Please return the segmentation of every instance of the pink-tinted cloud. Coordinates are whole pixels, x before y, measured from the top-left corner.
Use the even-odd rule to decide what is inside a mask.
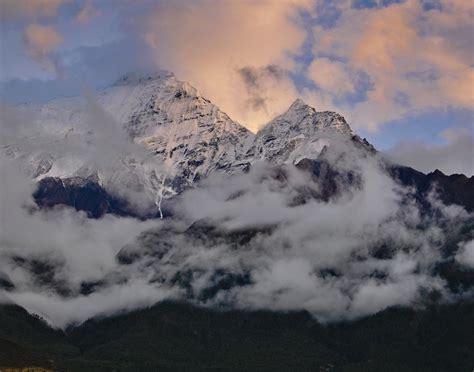
[[[472,67],[474,62],[472,38],[474,31],[474,2],[442,2],[441,9],[424,10],[421,3],[416,0],[409,0],[403,3],[371,9],[345,9],[335,27],[328,29],[316,27],[314,31],[316,39],[314,50],[316,55],[333,54],[337,59],[346,61],[344,65],[346,71],[362,71],[370,77],[372,87],[367,94],[367,100],[352,105],[343,103],[339,109],[349,113],[351,119],[359,126],[375,129],[385,122],[420,112],[448,107],[474,109],[474,71]],[[326,67],[327,76],[310,76],[323,88],[334,94],[328,87],[334,79],[334,75],[343,76],[341,62],[333,62],[333,68]]]
[[[48,71],[52,73],[58,73],[58,63],[53,52],[63,40],[62,36],[51,26],[45,26],[37,24],[30,24],[24,32],[23,37],[24,44],[27,52],[30,57]]]
[[[354,76],[353,72],[347,69],[347,66],[343,63],[331,60],[327,58],[317,58],[313,60],[308,69],[308,76],[322,89],[337,96],[347,93],[351,93],[355,91],[354,84],[353,85]]]
[[[179,77],[192,83],[233,117],[252,129],[257,129],[276,114],[284,111],[294,98],[302,95],[319,109],[331,109],[341,111],[357,126],[375,130],[383,123],[425,111],[450,107],[474,109],[474,61],[472,39],[474,6],[471,2],[442,0],[440,8],[425,10],[420,0],[414,0],[362,9],[352,7],[349,1],[337,2],[342,14],[332,27],[317,26],[312,30],[314,59],[306,68],[293,57],[301,52],[302,43],[310,36],[298,14],[303,9],[317,16],[316,2],[309,0],[284,0],[276,2],[267,0],[226,2],[211,0],[200,0],[193,2],[168,2],[156,7],[139,28],[148,44],[154,50],[160,67],[174,71]],[[288,72],[304,74],[315,83],[319,90],[298,91]],[[357,101],[345,101],[344,96],[358,94],[357,79],[360,75],[368,78],[367,91]]]
[[[288,106],[297,95],[293,82],[284,73],[272,74],[272,65],[281,72],[298,68],[291,57],[291,53],[297,53],[306,36],[301,24],[297,22],[298,10],[311,5],[313,1],[305,0],[282,0],[230,1],[201,0],[192,2],[169,2],[157,7],[147,19],[143,32],[146,42],[156,51],[157,59],[161,67],[172,70],[181,78],[190,82],[237,120],[255,129]],[[261,72],[256,75],[258,81],[252,87],[241,71]],[[255,95],[265,102],[261,105],[255,105]]]

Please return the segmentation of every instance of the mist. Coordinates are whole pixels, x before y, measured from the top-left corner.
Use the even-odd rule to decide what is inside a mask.
[[[301,203],[301,195],[316,194],[324,185],[292,166],[276,167],[264,163],[255,165],[247,174],[210,178],[200,187],[184,194],[178,208],[184,217],[194,224],[177,237],[155,231],[157,241],[142,239],[143,256],[133,264],[137,267],[153,267],[158,282],[173,283],[173,278],[191,272],[190,293],[196,303],[211,306],[228,306],[247,309],[308,310],[320,321],[335,321],[356,318],[374,313],[391,306],[423,306],[426,293],[436,293],[449,302],[455,296],[446,288],[446,282],[435,273],[435,265],[447,259],[442,251],[450,234],[471,217],[462,207],[443,205],[433,192],[430,198],[432,213],[428,215],[413,201],[412,190],[401,187],[388,176],[378,158],[349,157],[332,164],[339,169],[356,169],[362,180],[328,201],[310,198]],[[238,283],[227,288],[226,279]],[[133,247],[134,254],[141,249],[139,243]]]
[[[61,166],[75,169],[76,176],[96,174],[104,188],[125,198],[139,209],[152,207],[157,195],[147,195],[143,184],[150,176],[143,172],[155,172],[156,180],[165,168],[139,144],[133,143],[119,125],[87,94],[84,101],[86,124],[63,127],[59,119],[43,121],[35,110],[5,111],[2,120],[2,154],[0,160],[1,188],[0,277],[13,285],[0,290],[2,302],[11,301],[43,317],[52,325],[63,328],[96,317],[146,307],[165,299],[186,300],[198,305],[229,309],[307,310],[323,323],[351,319],[373,314],[390,306],[424,306],[428,293],[448,302],[473,295],[467,292],[453,293],[434,268],[440,263],[453,259],[466,268],[472,267],[472,241],[459,241],[455,251],[446,256],[444,248],[449,240],[472,216],[461,207],[442,204],[434,190],[426,196],[429,208],[422,207],[414,198],[414,190],[401,186],[389,176],[384,159],[335,136],[318,158],[334,171],[335,189],[326,197],[328,186],[325,176],[317,177],[307,168],[290,164],[276,165],[257,161],[245,172],[236,170],[233,174],[215,173],[171,201],[173,216],[163,220],[155,219],[143,221],[133,218],[108,215],[92,220],[84,213],[68,207],[38,209],[32,197],[44,163],[29,169],[23,158],[21,145],[13,140],[28,134],[28,153],[47,152],[55,161],[48,174],[62,176]]]

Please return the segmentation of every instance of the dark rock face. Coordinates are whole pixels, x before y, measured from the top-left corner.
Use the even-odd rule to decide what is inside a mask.
[[[157,213],[144,213],[135,210],[130,206],[128,202],[108,193],[96,180],[77,177],[62,179],[55,177],[46,177],[39,181],[37,189],[33,195],[35,201],[38,206],[42,208],[51,208],[57,205],[69,206],[74,208],[78,211],[82,211],[86,212],[89,218],[99,218],[108,213],[120,216],[128,216],[140,218],[154,218],[158,216]]]
[[[295,166],[299,169],[310,173],[312,178],[320,187],[318,198],[324,201],[326,201],[346,191],[351,187],[357,187],[361,185],[361,180],[359,175],[351,171],[343,171],[336,169],[326,160],[319,160],[303,159]]]
[[[432,189],[436,192],[438,197],[446,204],[456,204],[462,206],[469,212],[474,211],[474,175],[469,178],[462,174],[455,174],[448,176],[437,170],[426,175],[412,168],[403,166],[391,166],[388,170],[392,177],[403,185],[415,188],[417,199],[422,202],[426,196]]]
[[[33,196],[36,203],[41,207],[53,207],[54,205],[61,204],[68,205],[70,199],[66,191],[63,183],[61,179],[57,178],[48,177],[43,179],[38,183],[38,187]]]
[[[70,206],[79,211],[85,211],[90,218],[99,218],[108,213],[120,216],[127,216],[136,217],[141,219],[158,217],[157,211],[143,213],[134,209],[127,201],[109,193],[94,179],[75,177],[63,179],[52,177],[46,177],[39,181],[37,189],[34,194],[34,200],[40,208],[51,208],[57,205]],[[409,167],[394,165],[387,165],[387,171],[391,177],[404,186],[413,187],[415,191],[415,197],[420,205],[428,208],[427,196],[431,191],[435,191],[442,202],[446,204],[456,204],[462,206],[469,212],[474,211],[474,176],[469,178],[461,174],[456,174],[448,176],[437,170],[429,174],[425,174]],[[309,199],[316,199],[327,201],[353,187],[359,187],[361,183],[360,175],[355,171],[342,171],[333,166],[321,155],[318,159],[302,159],[295,165],[299,170],[310,173],[313,180],[320,187],[317,192],[309,186],[307,190],[299,190],[300,197],[294,201],[295,205],[304,203]],[[285,170],[280,166],[275,166],[275,179],[284,183]],[[174,188],[183,191],[190,187],[177,177],[174,181]],[[166,207],[163,215],[170,215],[171,209]],[[164,204],[173,204],[168,202]]]
[[[118,253],[116,257],[118,263],[125,266],[134,265],[138,271],[142,267],[155,271],[151,281],[178,287],[183,290],[187,299],[196,300],[206,302],[233,288],[246,286],[252,284],[251,271],[244,265],[239,270],[231,271],[224,266],[202,268],[186,262],[187,258],[194,253],[192,247],[200,247],[204,250],[220,246],[226,246],[231,252],[244,249],[251,249],[258,244],[259,238],[272,232],[272,227],[245,228],[234,231],[225,231],[210,221],[200,220],[187,227],[178,228],[171,223],[167,226],[145,231],[132,243],[126,245]],[[210,274],[206,285],[201,288],[195,288],[193,284],[201,277]],[[162,271],[162,266],[171,265],[176,269],[171,274],[167,271]]]
[[[474,212],[474,176],[469,178],[462,174],[455,174],[448,176],[437,170],[429,174],[425,174],[409,167],[395,165],[387,167],[387,171],[391,177],[402,185],[414,188],[414,197],[421,206],[425,208],[429,208],[428,195],[431,191],[435,192],[437,197],[446,205],[455,204],[463,207],[469,212]],[[361,179],[357,172],[347,171],[342,171],[333,167],[330,163],[323,159],[312,160],[310,159],[303,159],[295,166],[299,169],[310,173],[314,181],[320,185],[320,191],[319,198],[325,201],[346,191],[351,187],[359,187],[361,184]]]
[[[396,165],[387,166],[387,173],[396,181],[404,186],[414,188],[414,196],[418,203],[423,207],[429,208],[429,204],[427,199],[428,195],[431,191],[435,192],[437,197],[446,205],[455,204],[463,207],[469,212],[474,212],[474,175],[469,178],[462,174],[455,174],[448,176],[437,170],[429,174],[425,174],[409,167]],[[341,171],[333,166],[322,156],[316,160],[308,159],[303,159],[295,166],[301,170],[310,173],[313,180],[320,185],[320,193],[317,197],[324,201],[328,201],[329,199],[349,190],[352,187],[359,187],[361,184],[360,176],[354,171]]]
[[[436,185],[444,202],[448,204],[455,204],[463,206],[470,212],[474,210],[474,175],[469,178],[462,174],[455,174],[448,176],[437,170],[426,175],[432,184]]]
[[[85,296],[95,292],[97,289],[101,289],[99,288],[104,285],[104,281],[88,281],[86,282],[82,282],[80,285],[80,294]]]
[[[15,286],[11,281],[10,278],[5,274],[6,273],[0,272],[0,290],[2,289],[8,291],[12,290],[16,287]]]
[[[17,256],[10,257],[16,266],[22,268],[31,278],[37,288],[41,288],[43,290],[47,290],[64,297],[70,296],[72,292],[67,281],[57,276],[58,272],[61,270],[63,263],[59,261],[55,261],[50,259],[40,259]]]
[[[85,211],[89,217],[98,218],[105,214],[109,208],[109,197],[105,190],[97,184],[91,181],[86,181],[80,184],[75,184],[71,182],[64,181],[59,178],[48,177],[43,179],[38,183],[38,187],[33,196],[36,203],[41,207],[51,208],[56,205],[65,205],[73,207],[77,210]]]

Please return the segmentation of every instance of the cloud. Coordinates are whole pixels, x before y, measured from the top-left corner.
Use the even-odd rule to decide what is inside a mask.
[[[330,60],[325,59],[325,69],[332,69],[326,78],[318,74],[314,75],[314,69],[310,69],[309,77],[314,79],[319,86],[333,95],[334,106],[343,111],[349,113],[349,117],[356,127],[375,129],[386,122],[437,108],[448,107],[474,109],[474,77],[471,34],[474,33],[472,19],[473,5],[441,1],[440,6],[426,11],[420,1],[410,0],[405,2],[370,8],[343,8],[339,18],[332,27],[315,26],[314,31],[315,40],[314,50],[315,56],[330,56]],[[348,101],[344,102],[336,101],[338,93],[333,91],[333,76],[340,76],[350,84],[350,79],[344,71],[363,72],[370,78],[370,85],[360,92],[362,99],[355,103]]]
[[[459,250],[455,257],[456,261],[460,263],[462,265],[469,268],[474,269],[474,240],[470,240],[472,241],[460,243],[459,246]]]
[[[52,17],[56,16],[59,8],[63,2],[63,0],[2,0],[0,3],[0,20],[31,19],[35,19],[45,17]]]
[[[97,220],[88,219],[85,214],[66,207],[43,211],[37,209],[31,196],[36,187],[34,181],[18,167],[19,163],[1,153],[0,161],[0,276],[8,278],[16,286],[13,292],[3,292],[0,288],[0,302],[14,302],[33,312],[39,312],[56,327],[65,327],[72,323],[84,321],[93,316],[104,315],[150,305],[164,298],[174,298],[173,289],[159,288],[149,283],[149,278],[138,273],[121,274],[116,259],[117,252],[128,242],[132,242],[139,233],[160,224],[156,220],[140,221],[135,219],[110,216]],[[113,169],[113,160],[100,155],[118,156],[111,151],[114,147],[123,155],[130,148],[114,129],[110,120],[94,106],[94,102],[89,102],[90,124],[96,135],[89,139],[89,145],[82,144],[74,134],[69,135],[69,141],[61,146],[58,142],[64,135],[64,130],[55,128],[59,135],[45,142],[45,138],[37,137],[29,144],[59,155],[66,151],[69,157],[86,153],[86,158],[90,156],[97,166]],[[26,133],[38,136],[32,129],[39,124],[32,113],[18,116],[18,112],[5,111],[6,115],[2,117],[2,139],[11,139]],[[80,294],[82,283],[104,283],[105,290],[100,288],[90,295]],[[30,270],[37,264],[50,275],[45,285],[44,277],[38,276]],[[140,151],[134,148],[136,157],[141,157]]]
[[[127,55],[140,55],[132,65],[127,57],[111,63],[111,54],[94,51],[94,55],[101,54],[102,62],[81,60],[81,50],[62,51],[63,60],[73,64],[67,71],[77,68],[73,63],[79,59],[83,69],[89,70],[87,63],[109,64],[112,70],[137,70],[145,59],[154,61],[155,66],[175,72],[180,79],[188,81],[235,119],[254,131],[288,107],[295,98],[302,96],[319,110],[339,111],[357,128],[376,130],[387,122],[445,108],[473,110],[474,106],[474,79],[472,45],[473,24],[472,19],[473,6],[470,2],[438,1],[437,6],[427,7],[422,0],[410,0],[403,2],[378,2],[372,7],[355,6],[349,1],[282,0],[276,3],[268,0],[228,2],[211,0],[187,1],[181,0],[173,2],[125,2],[116,8],[120,31],[127,38],[121,46]],[[32,46],[29,53],[49,71],[54,70],[55,62],[54,50],[49,51]],[[97,4],[86,0],[79,12],[73,15],[78,22],[86,22],[97,14]],[[258,84],[248,84],[249,73],[258,79]],[[101,70],[96,79],[103,80]],[[22,4],[32,4],[37,2],[18,2]]]
[[[53,53],[57,46],[63,42],[63,37],[58,33],[54,27],[50,26],[45,26],[37,24],[31,24],[25,29],[23,36],[24,45],[29,56],[49,72],[56,74],[59,72],[59,62],[58,57]]]
[[[0,213],[0,262],[0,273],[6,273],[19,289],[36,288],[41,280],[27,274],[28,269],[13,265],[14,256],[55,266],[54,281],[58,287],[67,286],[76,292],[81,282],[101,279],[116,266],[115,255],[125,243],[145,229],[155,225],[156,221],[140,221],[130,218],[107,217],[99,220],[90,220],[84,214],[68,208],[61,208],[45,211],[38,211],[31,196],[36,187],[32,174],[37,172],[37,165],[41,168],[51,159],[55,160],[56,171],[60,172],[62,166],[76,171],[75,176],[97,174],[101,184],[109,193],[123,197],[136,211],[147,211],[154,203],[155,195],[150,195],[142,189],[137,188],[142,180],[151,178],[150,174],[141,172],[160,172],[160,167],[142,146],[133,143],[126,135],[122,127],[113,120],[95,101],[91,95],[86,93],[81,112],[83,120],[66,127],[60,117],[50,117],[46,120],[34,108],[3,106],[0,124],[0,145],[2,149],[0,156],[0,210],[10,213]],[[25,149],[27,154],[33,158],[25,159]]]
[[[128,35],[129,37],[97,46],[80,47],[69,50],[61,51],[61,61],[62,73],[59,78],[46,80],[42,79],[16,79],[0,82],[0,98],[3,102],[16,103],[23,103],[27,102],[36,103],[46,102],[58,97],[81,95],[84,84],[91,89],[101,89],[109,86],[125,75],[132,71],[146,73],[154,71],[154,64],[149,48],[143,46],[144,42],[133,35]]]
[[[363,186],[340,198],[326,203],[311,201],[293,208],[289,207],[296,185],[309,185],[309,181],[290,173],[285,177],[290,181],[280,189],[278,183],[267,176],[264,170],[257,168],[242,180],[236,179],[191,192],[185,196],[184,206],[196,219],[209,218],[217,222],[219,228],[228,233],[258,226],[276,226],[268,235],[263,233],[246,246],[235,249],[218,246],[210,261],[206,260],[205,252],[201,252],[204,261],[197,264],[198,271],[224,262],[226,267],[233,262],[229,271],[249,270],[254,283],[231,291],[230,296],[235,299],[237,306],[286,310],[303,308],[312,312],[321,320],[357,317],[375,312],[392,305],[409,305],[417,302],[421,289],[442,290],[444,284],[439,279],[431,276],[430,269],[437,258],[437,247],[442,241],[435,230],[418,231],[415,227],[421,222],[419,213],[414,208],[402,203],[403,191],[370,161],[366,165],[357,163],[362,169]],[[370,252],[385,244],[389,245],[396,251],[383,259],[373,257]],[[203,243],[193,243],[193,255],[198,255],[197,249]],[[357,210],[359,214],[356,220],[346,210]],[[406,251],[401,247],[413,247]],[[242,195],[233,198],[229,195]],[[192,264],[189,258],[187,265]]]
[[[258,68],[247,66],[240,68],[238,72],[243,82],[248,95],[247,104],[250,110],[268,112],[267,102],[273,99],[272,92],[276,89],[278,89],[280,84],[285,82],[288,78],[287,71],[282,70],[279,66],[273,65],[269,65],[264,67]]]
[[[290,166],[276,169],[266,164],[257,164],[246,174],[237,174],[230,178],[216,176],[205,181],[200,188],[186,192],[178,208],[181,221],[199,221],[198,225],[186,231],[186,227],[159,229],[143,234],[142,239],[122,252],[128,257],[134,257],[132,266],[138,271],[152,270],[159,283],[176,285],[176,278],[180,278],[197,303],[201,304],[284,310],[304,309],[310,311],[320,320],[338,320],[364,316],[394,305],[410,306],[422,302],[422,293],[435,291],[449,298],[444,281],[432,272],[440,257],[440,249],[445,241],[445,231],[440,227],[446,222],[446,232],[467,217],[462,208],[450,210],[440,223],[421,212],[415,203],[410,202],[410,191],[399,187],[379,166],[376,159],[362,157],[356,153],[330,163],[340,171],[357,169],[356,174],[361,176],[361,184],[345,184],[343,193],[325,202],[318,199],[307,198],[305,203],[295,205],[295,200],[301,200],[301,194],[308,196],[324,187],[324,181],[313,179]],[[433,199],[433,208],[444,211],[445,205]],[[225,283],[233,282],[241,285],[219,287],[219,277]],[[358,210],[357,219],[346,211]],[[214,290],[218,292],[212,297],[205,296]]]
[[[82,24],[86,24],[90,22],[91,20],[99,15],[100,15],[100,11],[95,8],[92,2],[92,0],[87,0],[84,5],[81,9],[76,16],[76,21]]]
[[[297,96],[303,96],[317,107],[342,112],[357,127],[374,130],[387,122],[439,108],[474,109],[474,75],[470,36],[473,32],[471,16],[473,8],[469,5],[442,1],[439,6],[428,10],[420,1],[412,0],[368,7],[354,7],[344,1],[329,5],[325,2],[301,1],[280,1],[278,5],[264,0],[253,2],[218,2],[203,0],[192,4],[184,2],[160,4],[140,25],[134,24],[132,28],[142,34],[155,53],[157,63],[163,68],[173,70],[179,77],[192,83],[231,116],[251,129],[256,130],[276,115],[284,111]],[[295,76],[305,77],[317,86],[297,86]],[[311,15],[317,24],[311,29],[301,15],[302,11]],[[321,19],[329,6],[332,10],[331,21],[325,22]],[[260,83],[249,85],[249,74],[255,80],[257,72]],[[282,72],[276,75],[269,73],[269,66]],[[303,63],[299,57],[310,58],[312,54],[312,60]],[[304,49],[311,47],[312,53]]]
[[[102,185],[109,193],[126,201],[139,213],[147,214],[155,212],[155,200],[162,185],[157,180],[163,173],[164,166],[143,146],[133,142],[120,124],[98,104],[89,92],[85,92],[84,97],[71,98],[80,109],[74,113],[77,120],[63,120],[62,111],[56,111],[58,115],[49,115],[47,110],[38,110],[27,105],[15,107],[3,105],[3,115],[0,121],[0,144],[3,148],[2,153],[7,153],[30,178],[38,180],[45,176],[56,177],[63,177],[65,168],[67,177],[75,176],[82,177],[97,177]]]
[[[428,144],[417,142],[404,141],[398,144],[386,152],[387,156],[394,162],[400,164],[407,165],[426,173],[431,172],[438,169],[447,174],[460,173],[469,176],[474,175],[474,135],[469,130],[459,130],[451,129],[441,133],[447,143],[445,144]]]
[[[217,174],[203,181],[199,187],[184,193],[175,206],[176,218],[162,221],[140,221],[110,216],[97,220],[88,219],[82,214],[69,209],[41,211],[35,209],[31,200],[32,183],[15,168],[16,164],[1,157],[0,168],[2,188],[1,210],[9,210],[9,215],[2,214],[0,237],[0,272],[15,284],[15,289],[4,294],[11,300],[44,317],[60,328],[96,316],[146,306],[165,298],[184,299],[206,306],[230,306],[239,308],[283,310],[306,309],[323,321],[350,319],[373,313],[393,305],[416,305],[423,301],[422,293],[436,291],[449,300],[450,295],[445,282],[432,271],[440,260],[447,233],[470,218],[462,208],[447,208],[431,196],[432,207],[442,213],[423,214],[411,197],[411,191],[401,187],[387,175],[377,157],[368,156],[359,149],[348,147],[347,141],[333,140],[325,155],[329,165],[342,174],[351,171],[352,177],[336,177],[343,191],[334,195],[326,201],[318,197],[327,186],[323,177],[315,177],[290,165],[276,166],[257,162],[248,173],[237,173],[231,176]],[[30,268],[35,262],[47,262],[52,272],[48,280],[40,280]],[[98,287],[90,294],[80,292],[84,282]],[[355,219],[347,210],[358,211]],[[341,145],[347,151],[340,157]]]
[[[31,196],[35,186],[31,179],[17,168],[17,163],[0,155],[0,207],[3,212],[0,215],[0,273],[7,276],[15,285],[15,292],[3,293],[8,299],[25,307],[31,311],[39,311],[56,326],[65,326],[71,322],[86,320],[90,316],[143,306],[153,303],[161,299],[165,291],[141,284],[140,279],[134,280],[135,275],[118,286],[110,285],[105,293],[96,293],[90,297],[80,295],[79,291],[83,282],[107,281],[107,275],[115,270],[117,265],[115,256],[126,241],[131,241],[142,231],[156,225],[156,221],[140,221],[129,218],[121,218],[109,216],[100,220],[90,220],[82,213],[66,208],[49,211],[37,211]],[[51,275],[47,285],[43,286],[41,276],[35,276],[28,268],[36,263],[44,264],[43,269],[50,270]]]
[[[313,60],[308,68],[308,75],[320,88],[336,96],[354,92],[355,88],[352,82],[354,78],[351,76],[351,72],[346,70],[347,67],[342,62],[332,61],[327,58],[318,58]]]
[[[0,210],[9,212],[0,214],[0,272],[15,282],[15,290],[7,294],[9,298],[62,327],[92,316],[148,305],[163,298],[186,298],[201,304],[280,310],[306,309],[322,320],[349,319],[369,314],[393,305],[414,305],[422,301],[422,293],[436,291],[444,298],[451,298],[445,282],[432,270],[440,260],[447,233],[464,223],[467,213],[459,207],[443,206],[432,194],[427,201],[437,213],[427,214],[413,201],[411,190],[402,188],[386,174],[378,159],[348,148],[342,157],[331,152],[331,145],[326,155],[331,166],[348,177],[335,178],[345,191],[327,200],[319,198],[325,188],[324,177],[314,178],[290,165],[255,164],[248,173],[212,177],[176,201],[177,219],[165,221],[140,221],[110,216],[94,221],[69,209],[37,210],[30,196],[35,185],[9,159],[0,158]],[[129,19],[128,28],[141,35],[154,53],[158,64],[197,86],[227,112],[254,129],[284,109],[299,93],[290,75],[305,72],[318,88],[306,87],[301,93],[319,108],[338,108],[358,121],[359,125],[376,129],[382,122],[434,106],[469,106],[469,56],[465,31],[470,29],[466,16],[470,9],[466,2],[442,2],[442,8],[426,12],[414,1],[369,9],[343,8],[340,17],[330,24],[314,29],[314,59],[307,68],[297,61],[307,34],[298,15],[302,8],[312,12],[310,1],[284,1],[228,2],[201,0],[193,3],[179,2],[152,3],[152,11]],[[105,187],[126,186],[131,174],[117,174],[124,165],[144,165],[143,170],[152,172],[158,165],[149,163],[148,155],[127,141],[114,121],[89,98],[85,103],[87,119],[84,127],[64,128],[61,120],[40,123],[31,118],[2,110],[2,139],[28,134],[32,139],[27,145],[61,159],[60,164],[101,171]],[[447,145],[394,151],[402,163],[406,154],[421,167],[446,159],[443,170],[458,167],[473,171],[466,161],[473,137],[446,132]],[[52,27],[32,25],[41,31],[25,33],[25,42],[32,57],[49,68],[62,37]],[[52,265],[52,283],[43,283],[29,270],[35,261]],[[357,101],[344,101],[345,97],[358,93],[357,74],[367,75],[371,80]],[[461,245],[456,259],[465,265],[470,262],[470,242]],[[139,205],[144,192],[118,188]],[[98,290],[90,294],[80,293],[82,283],[97,283]],[[118,253],[132,253],[133,262],[126,265],[116,261]]]
[[[310,1],[287,0],[275,2],[266,0],[227,2],[208,0],[202,0],[191,3],[182,1],[171,3],[167,2],[156,7],[147,18],[143,26],[141,21],[133,26],[143,34],[149,45],[156,53],[156,60],[160,67],[174,71],[180,78],[189,82],[200,89],[202,93],[213,101],[236,120],[254,130],[288,107],[297,95],[296,89],[291,79],[285,74],[271,74],[271,69],[282,71],[294,69],[296,65],[290,55],[298,52],[305,38],[304,28],[296,21],[300,9],[311,5]],[[250,89],[244,71],[264,73],[259,82]],[[265,105],[255,104],[255,97],[264,97]]]
[[[103,291],[96,292],[88,296],[79,296],[71,298],[62,298],[55,296],[33,292],[12,293],[7,295],[3,301],[13,302],[19,304],[27,309],[32,313],[36,313],[43,314],[45,319],[54,326],[60,328],[65,328],[73,324],[79,324],[95,316],[109,316],[117,313],[130,311],[139,308],[143,308],[153,305],[159,301],[176,297],[178,293],[162,288],[157,288],[144,281],[137,280],[129,283],[109,287]]]

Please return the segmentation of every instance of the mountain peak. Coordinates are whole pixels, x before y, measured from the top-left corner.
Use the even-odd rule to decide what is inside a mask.
[[[208,100],[201,96],[200,92],[190,84],[184,81],[178,80],[172,72],[164,71],[159,71],[145,74],[141,73],[130,73],[123,76],[113,84],[110,88],[135,88],[140,87],[146,90],[144,99],[151,98],[156,98],[159,94],[162,100],[166,94],[171,99],[179,99],[189,98],[194,99],[198,98],[209,102]]]
[[[316,132],[332,131],[346,135],[351,136],[355,134],[350,127],[343,116],[335,112],[329,111],[318,112],[314,108],[310,106],[300,98],[297,98],[290,106],[287,111],[273,120],[260,131],[274,131],[276,127],[287,127],[293,132],[304,133],[306,136],[313,137]]]
[[[300,98],[297,98],[289,107],[285,114],[283,115],[294,114],[303,114],[314,113],[317,111],[312,107],[310,106],[304,101]]]
[[[309,158],[313,159],[317,158],[324,148],[329,146],[334,142],[334,138],[338,137],[344,140],[351,140],[355,138],[360,142],[363,142],[352,130],[342,115],[331,111],[318,112],[312,107],[305,103],[302,99],[298,98],[291,105],[286,112],[274,119],[258,132],[255,139],[254,144],[247,154],[247,156],[265,159],[273,162],[282,163],[291,162],[296,164],[300,160],[304,158]]]
[[[216,170],[230,171],[263,158],[276,164],[287,163],[297,164],[301,159],[317,159],[325,149],[341,142],[358,142],[368,148],[369,144],[356,136],[342,116],[334,112],[318,112],[300,98],[296,99],[285,113],[277,117],[255,135],[233,120],[210,101],[202,96],[193,86],[176,78],[172,73],[161,71],[149,74],[132,73],[124,76],[114,85],[103,90],[97,98],[98,105],[105,109],[125,132],[129,139],[144,147],[163,169],[150,171],[147,164],[137,165],[139,161],[125,164],[120,174],[114,173],[114,183],[135,190],[144,189],[146,195],[165,197],[178,193]],[[24,156],[30,158],[33,177],[56,177],[69,178],[77,176],[90,177],[89,169],[94,168],[88,159],[67,163],[66,167],[61,164],[68,161],[63,153],[48,155],[31,153],[26,150]],[[74,101],[66,104],[63,98],[49,104],[44,116],[38,120],[46,126],[59,125],[74,129],[74,136],[87,142],[86,133],[80,128],[87,128],[87,115],[81,113],[81,103]],[[100,177],[102,185],[107,185],[110,181],[107,175]]]
[[[174,73],[167,71],[155,71],[157,72],[143,73],[142,74],[133,72],[126,74],[121,77],[112,84],[112,86],[117,86],[128,85],[132,86],[158,80],[176,79]]]
[[[298,98],[290,105],[289,110],[293,109],[297,109],[303,107],[310,107],[309,105],[300,98]]]

